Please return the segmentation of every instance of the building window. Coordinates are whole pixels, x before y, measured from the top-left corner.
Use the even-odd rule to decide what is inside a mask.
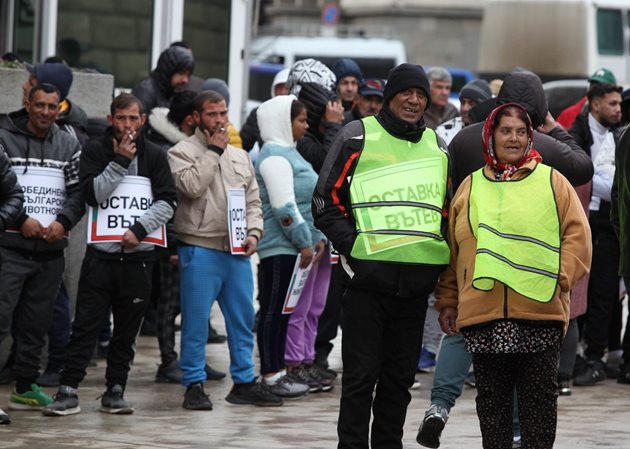
[[[620,10],[606,9],[597,9],[597,31],[598,53],[605,55],[623,55],[623,35],[622,16]]]
[[[183,39],[192,49],[195,61],[194,75],[203,78],[219,78],[227,81],[230,22],[230,0],[215,0],[211,2],[204,0],[185,0],[184,7]]]
[[[112,0],[91,1],[69,0],[58,0],[57,55],[63,58],[70,66],[114,75],[116,86],[131,88],[147,77],[150,72],[151,34],[153,14],[153,0],[120,1]]]

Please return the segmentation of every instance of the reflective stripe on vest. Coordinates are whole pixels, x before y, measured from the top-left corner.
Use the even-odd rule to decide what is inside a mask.
[[[434,131],[427,128],[420,142],[414,143],[393,137],[383,129],[373,116],[362,120],[364,127],[364,145],[350,184],[350,201],[358,232],[358,236],[352,249],[351,256],[358,259],[380,261],[440,265],[448,264],[450,253],[448,246],[441,232],[442,212],[447,186],[448,158],[438,146]]]
[[[480,169],[472,174],[469,202],[469,222],[473,233],[477,241],[477,247],[472,285],[478,290],[489,291],[494,288],[495,281],[499,281],[525,297],[541,302],[549,302],[553,297],[557,286],[560,268],[560,223],[551,181],[552,169],[545,165],[540,164],[525,178],[515,181],[506,181],[502,182],[489,180]]]

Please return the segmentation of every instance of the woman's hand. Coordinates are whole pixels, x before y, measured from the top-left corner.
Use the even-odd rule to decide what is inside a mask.
[[[307,268],[313,259],[313,248],[309,246],[300,250],[301,257],[300,268],[304,269]]]
[[[318,241],[315,247],[315,254],[313,259],[313,263],[315,263],[319,261],[325,252],[326,243],[325,240],[321,240],[319,241]]]
[[[451,307],[445,307],[441,309],[438,321],[439,321],[442,331],[449,336],[453,336],[458,334],[456,331],[456,322],[458,314],[457,308]]]

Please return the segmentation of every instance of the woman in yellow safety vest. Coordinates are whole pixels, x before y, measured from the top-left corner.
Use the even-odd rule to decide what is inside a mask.
[[[460,186],[452,202],[449,215],[450,265],[441,277],[436,290],[437,304],[442,328],[449,336],[461,331],[464,337],[466,348],[472,354],[477,383],[477,408],[484,449],[502,449],[512,446],[512,413],[514,388],[517,392],[523,448],[551,449],[555,440],[557,413],[557,373],[559,349],[569,318],[569,294],[574,283],[590,269],[591,240],[588,222],[575,191],[560,173],[541,163],[541,156],[531,146],[533,131],[531,121],[525,109],[513,102],[497,107],[486,120],[483,132],[485,166],[468,177]]]

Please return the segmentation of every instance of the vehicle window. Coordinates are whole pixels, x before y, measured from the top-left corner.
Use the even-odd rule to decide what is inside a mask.
[[[377,78],[386,79],[390,71],[396,64],[395,58],[376,58],[350,57],[358,64],[361,69],[362,73],[365,78]],[[302,55],[296,54],[295,59],[297,61],[302,59],[311,58],[321,61],[324,64],[331,68],[340,57],[334,56]]]
[[[600,54],[609,55],[623,55],[623,39],[622,16],[620,10],[608,9],[597,9],[597,28],[598,50]]]

